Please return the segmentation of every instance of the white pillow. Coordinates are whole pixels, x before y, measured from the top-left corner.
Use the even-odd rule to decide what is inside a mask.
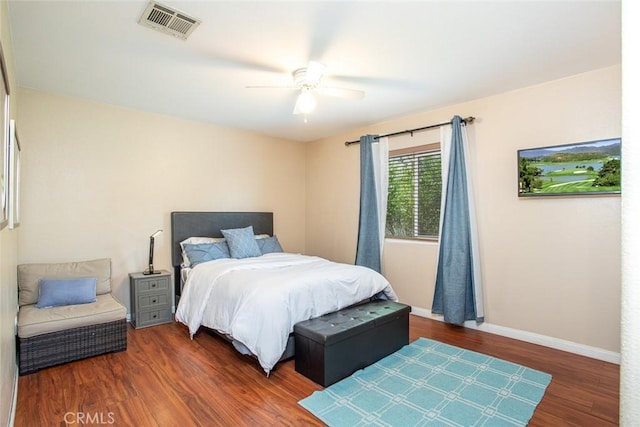
[[[190,237],[180,242],[182,253],[182,257],[183,261],[181,265],[183,267],[190,267],[190,262],[188,258],[187,254],[184,249],[184,244],[193,244],[210,243],[214,243],[223,242],[226,240],[222,237],[215,238],[213,237]]]

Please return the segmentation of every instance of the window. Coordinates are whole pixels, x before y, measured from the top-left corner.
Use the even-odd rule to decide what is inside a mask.
[[[393,238],[412,238],[437,239],[439,234],[440,209],[442,186],[440,144],[430,144],[389,152],[389,159],[388,200],[387,205],[386,230],[386,237]]]

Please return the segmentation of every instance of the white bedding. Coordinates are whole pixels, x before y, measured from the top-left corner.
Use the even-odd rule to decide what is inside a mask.
[[[272,253],[257,257],[242,259],[222,259],[202,263],[192,269],[185,283],[176,313],[176,319],[188,326],[192,338],[201,325],[230,336],[242,344],[257,357],[260,364],[267,374],[279,360],[286,347],[288,337],[296,323],[332,312],[361,301],[382,291],[391,300],[397,301],[397,297],[387,280],[375,271],[365,267],[336,263],[317,257],[283,253]]]

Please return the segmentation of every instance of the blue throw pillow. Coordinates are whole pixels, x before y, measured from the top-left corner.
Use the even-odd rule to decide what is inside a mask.
[[[258,257],[262,255],[255,238],[252,225],[247,227],[235,229],[221,230],[221,232],[225,238],[230,250],[231,257],[236,258]]]
[[[282,248],[276,236],[272,236],[267,238],[261,239],[256,239],[260,250],[263,255],[269,253],[279,252],[283,252]]]
[[[36,308],[45,308],[77,304],[83,304],[96,302],[96,288],[97,280],[94,276],[90,278],[49,279],[41,279],[39,285],[39,295]]]
[[[226,242],[215,242],[213,243],[187,244],[183,244],[184,251],[186,252],[191,268],[201,263],[213,260],[225,258],[231,258],[229,248]]]

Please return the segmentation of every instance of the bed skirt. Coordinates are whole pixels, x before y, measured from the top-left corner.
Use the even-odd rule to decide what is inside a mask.
[[[23,375],[35,372],[43,368],[106,353],[124,351],[127,347],[127,323],[125,318],[116,321],[100,324],[86,326],[24,338],[18,337],[19,357],[19,374]]]

